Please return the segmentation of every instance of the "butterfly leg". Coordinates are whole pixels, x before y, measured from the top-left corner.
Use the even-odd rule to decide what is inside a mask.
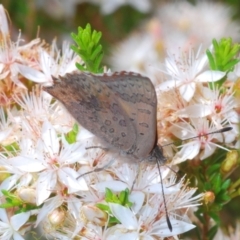
[[[108,151],[110,149],[99,146],[91,146],[89,147],[84,148],[86,149],[86,150],[95,148],[99,148],[105,151]]]
[[[137,173],[132,185],[131,190],[132,191],[136,182],[140,172],[141,168],[140,169],[140,164],[137,164],[137,170],[136,168]]]
[[[94,169],[94,170],[84,173],[77,177],[78,180],[79,178],[94,172],[99,172],[107,168],[112,165],[115,160],[115,158],[113,158],[113,159],[108,162],[108,163],[101,167],[97,168]]]

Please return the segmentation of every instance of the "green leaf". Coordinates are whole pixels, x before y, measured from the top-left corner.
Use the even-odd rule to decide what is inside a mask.
[[[124,206],[127,200],[127,192],[125,191],[121,191],[119,195],[119,199],[122,206],[123,205]]]
[[[221,189],[221,185],[222,181],[220,173],[218,174],[217,174],[215,178],[213,180],[213,190],[216,194],[220,192]]]
[[[222,184],[221,189],[225,190],[228,189],[231,183],[231,181],[232,180],[229,179],[225,180]]]
[[[212,70],[216,70],[216,67],[213,55],[212,54],[209,50],[206,50],[206,52],[209,62],[210,67]]]
[[[110,226],[115,225],[120,223],[120,221],[115,217],[110,217],[109,220],[109,222],[108,222]]]
[[[13,203],[7,203],[9,202],[1,204],[0,203],[0,208],[10,208],[15,206],[11,204]]]
[[[206,53],[207,56],[209,61],[209,65],[211,70],[216,70],[223,71],[227,73],[234,70],[234,68],[236,65],[240,60],[239,58],[240,46],[239,44],[235,44],[233,43],[231,38],[222,38],[219,42],[215,39],[212,40],[213,47],[213,51],[207,50]],[[209,83],[210,88],[212,89],[216,88],[220,88],[223,84],[226,81],[227,77],[225,77],[219,81],[213,83]]]
[[[78,29],[78,33],[77,35],[73,33],[71,35],[77,46],[71,46],[71,48],[74,52],[78,54],[81,59],[84,63],[83,64],[77,63],[76,66],[79,70],[84,71],[86,71],[96,73],[102,73],[103,71],[103,67],[101,67],[102,57],[103,59],[103,53],[101,44],[99,43],[102,35],[101,32],[97,32],[96,30],[91,31],[91,25],[87,24],[85,28],[86,29],[84,29],[80,27]]]
[[[206,172],[207,175],[210,175],[215,172],[219,171],[219,170],[221,166],[220,162],[219,164],[214,164],[209,166]]]
[[[78,124],[75,123],[72,130],[65,135],[65,137],[68,143],[71,144],[76,142],[77,141],[77,137],[79,130]]]
[[[9,208],[14,207],[21,206],[23,205],[23,201],[13,194],[12,195],[9,191],[5,190],[1,190],[1,191],[5,197],[6,203],[1,204],[0,207],[3,208]]]
[[[109,206],[101,203],[97,203],[96,206],[100,209],[108,213],[110,212],[110,210]]]
[[[102,46],[100,45],[99,44],[91,54],[90,59],[93,60],[99,56],[101,53],[102,55]]]
[[[106,188],[105,201],[107,202],[116,203],[120,204],[120,202],[117,196],[108,188]]]

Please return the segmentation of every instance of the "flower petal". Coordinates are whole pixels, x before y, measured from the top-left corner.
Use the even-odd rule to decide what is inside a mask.
[[[112,203],[108,203],[109,206],[113,215],[121,222],[124,227],[130,230],[133,230],[139,228],[138,223],[136,218],[132,211],[128,208],[125,207],[118,204]]]
[[[195,79],[196,81],[201,82],[214,82],[219,80],[223,78],[226,74],[225,72],[219,71],[213,71],[209,70],[207,71],[206,71],[198,75]]]
[[[172,231],[170,231],[166,222],[162,223],[163,224],[158,224],[158,227],[155,227],[154,232],[155,234],[160,236],[163,237],[168,237],[181,234],[194,228],[195,228],[195,225],[188,223],[187,222],[178,220],[171,218],[170,220],[173,228]]]
[[[190,82],[192,83],[185,84],[181,86],[180,86],[179,90],[182,97],[188,102],[191,100],[195,92],[196,84],[194,82]]]
[[[47,82],[49,81],[46,76],[47,75],[45,75],[41,72],[37,70],[27,66],[21,64],[17,64],[18,68],[19,71],[21,75],[30,80],[37,83],[42,83]]]
[[[62,203],[63,201],[58,195],[56,196],[51,198],[47,201],[44,204],[41,208],[39,214],[37,216],[37,220],[35,226],[36,227],[45,217],[46,216],[55,209],[59,207]]]
[[[30,216],[31,215],[30,212],[22,212],[24,213],[20,213],[12,216],[10,220],[12,227],[13,225],[14,230],[18,231],[20,228],[21,227],[26,223]]]
[[[59,140],[57,136],[57,134],[55,130],[52,125],[48,122],[47,121],[43,123],[42,130],[42,139],[44,143],[44,145],[45,151],[52,155],[51,156],[51,157],[55,157],[55,155],[57,155],[59,151]]]
[[[78,175],[73,169],[66,167],[58,169],[58,173],[59,181],[61,182],[68,187],[68,193],[73,193],[79,191],[84,191],[89,190],[89,189],[85,181],[83,177],[80,182],[76,179]],[[80,183],[82,184],[79,184]]]
[[[42,164],[44,163],[40,161],[31,157],[25,156],[17,156],[19,157],[14,157],[8,160],[8,163],[14,167],[15,167],[23,171],[28,172],[38,172],[44,170],[46,167]]]
[[[139,192],[135,191],[136,192],[132,192],[129,197],[129,200],[134,203],[132,207],[132,209],[135,213],[139,213],[138,212],[141,208],[143,205],[143,201],[144,203],[145,196],[143,192]]]
[[[36,201],[37,205],[39,205],[43,203],[43,201],[47,199],[53,190],[56,185],[57,181],[57,179],[56,172],[52,170],[53,171],[42,172],[39,176],[37,183],[37,187],[36,188],[37,192]]]
[[[120,181],[104,181],[106,182],[101,182],[94,185],[92,186],[96,189],[101,192],[105,192],[105,189],[108,188],[112,190],[113,191],[122,191],[129,187],[128,186],[127,184]]]
[[[186,117],[191,118],[195,118],[204,117],[211,114],[212,112],[211,106],[207,105],[199,104],[194,104],[190,105],[185,108],[180,110],[176,113],[178,117],[184,118]]]

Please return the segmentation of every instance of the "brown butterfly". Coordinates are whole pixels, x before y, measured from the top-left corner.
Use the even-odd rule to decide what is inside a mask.
[[[156,127],[157,99],[155,89],[150,79],[139,74],[131,72],[118,72],[109,74],[95,75],[87,73],[73,72],[54,80],[54,85],[50,87],[44,87],[44,90],[60,101],[65,106],[68,111],[78,122],[81,125],[95,135],[106,144],[107,148],[113,149],[117,151],[123,156],[133,162],[140,162],[144,160],[157,164],[161,179],[160,165],[163,165],[166,161],[161,149],[157,144]],[[164,194],[163,193],[167,224],[171,232],[172,226],[169,219]]]

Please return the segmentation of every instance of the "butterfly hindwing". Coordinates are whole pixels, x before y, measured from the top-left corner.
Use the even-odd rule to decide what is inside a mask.
[[[135,144],[136,148],[132,154],[138,158],[143,159],[147,157],[154,146],[156,138],[156,115],[157,101],[155,89],[149,78],[142,76],[142,75],[130,72],[118,72],[111,75],[110,78],[106,73],[102,76],[93,76],[107,85],[115,94],[122,108],[130,119],[135,129],[136,135],[136,139]]]

